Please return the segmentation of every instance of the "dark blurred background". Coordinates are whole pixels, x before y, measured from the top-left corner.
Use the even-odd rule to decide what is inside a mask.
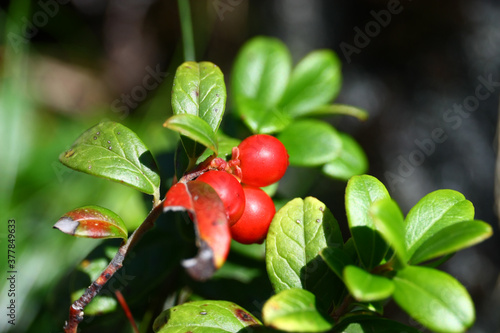
[[[467,287],[476,304],[477,320],[469,332],[480,333],[500,332],[500,241],[494,196],[497,116],[499,108],[500,70],[500,2],[492,0],[395,1],[258,0],[192,0],[191,4],[197,60],[209,60],[219,65],[225,74],[228,90],[235,55],[244,42],[256,35],[275,36],[289,47],[295,62],[314,49],[329,48],[336,51],[343,63],[343,87],[336,102],[362,107],[371,114],[365,123],[345,116],[328,118],[337,128],[354,136],[366,151],[370,164],[369,172],[384,182],[405,213],[426,194],[442,187],[461,191],[475,206],[477,219],[490,222],[496,234],[482,244],[457,254],[443,267]],[[64,0],[17,1],[2,6],[0,13],[0,132],[1,136],[0,201],[2,220],[15,219],[17,226],[17,326],[8,326],[3,313],[0,322],[1,332],[60,332],[70,301],[62,296],[67,294],[69,272],[95,247],[96,241],[71,238],[50,228],[67,210],[88,204],[98,204],[113,210],[123,217],[129,229],[133,230],[148,212],[151,203],[133,190],[65,169],[57,160],[58,154],[68,148],[80,133],[103,119],[118,121],[135,130],[158,159],[165,174],[171,175],[172,154],[176,145],[176,137],[162,128],[161,124],[170,114],[170,90],[175,69],[183,60],[177,1]],[[309,169],[291,169],[288,178],[303,177],[305,183],[289,193],[281,189],[281,197],[314,195],[325,202],[346,230],[343,197],[345,183],[327,178]],[[231,118],[230,92],[224,129],[235,136],[244,137],[248,133],[237,119]],[[390,306],[389,314],[410,326],[418,325]],[[7,304],[6,284],[4,278],[0,282],[0,304]],[[6,230],[0,230],[1,244],[5,247]],[[7,259],[1,250],[1,270]],[[155,78],[144,85],[146,76]]]

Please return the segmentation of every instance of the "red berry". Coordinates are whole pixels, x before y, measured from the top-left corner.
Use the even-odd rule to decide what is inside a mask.
[[[234,176],[224,171],[207,171],[196,179],[212,186],[219,196],[225,207],[228,218],[229,225],[236,223],[243,213],[245,205],[244,193],[241,185]]]
[[[250,136],[241,142],[239,146],[239,154],[240,166],[242,174],[242,183],[254,186],[261,187],[267,186],[276,182],[283,177],[289,164],[289,157],[285,147],[278,139],[272,136],[264,134],[260,134]]]
[[[230,227],[231,234],[233,239],[243,244],[262,243],[266,236],[271,222],[275,214],[275,207],[271,198],[262,190],[260,188],[248,185],[243,185],[243,189],[245,196],[245,208],[242,216],[235,224]]]

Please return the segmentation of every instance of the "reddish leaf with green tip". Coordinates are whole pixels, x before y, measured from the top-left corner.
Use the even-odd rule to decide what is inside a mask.
[[[85,206],[71,211],[62,216],[53,227],[67,234],[79,237],[92,238],[123,238],[125,241],[128,237],[127,230],[123,221],[117,214],[105,208],[97,206]]]
[[[213,188],[205,183],[197,181],[191,181],[187,183],[178,183],[171,187],[166,196],[164,203],[164,211],[187,211],[194,223],[197,236],[197,243],[199,250],[197,256],[183,261],[183,265],[191,276],[198,280],[205,280],[211,277],[216,269],[220,268],[224,263],[228,254],[231,240],[227,218],[223,204],[219,197]]]

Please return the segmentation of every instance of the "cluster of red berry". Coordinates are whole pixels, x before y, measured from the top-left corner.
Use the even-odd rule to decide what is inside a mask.
[[[287,151],[282,143],[272,135],[258,134],[249,137],[242,141],[238,147],[234,149],[232,159],[222,168],[218,165],[219,171],[215,170],[207,171],[196,179],[212,186],[223,202],[228,218],[232,239],[244,244],[260,243],[265,239],[268,229],[276,210],[272,199],[260,188],[273,184],[282,178],[289,164]]]

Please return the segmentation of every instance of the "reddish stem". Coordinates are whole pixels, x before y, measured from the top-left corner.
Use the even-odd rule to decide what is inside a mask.
[[[103,287],[122,266],[126,255],[129,251],[142,236],[143,234],[153,226],[155,221],[161,213],[163,209],[163,201],[156,205],[152,210],[141,225],[137,228],[129,238],[127,242],[122,245],[115,256],[98,278],[87,288],[83,295],[70,306],[68,322],[67,320],[64,327],[64,333],[76,333],[79,323],[84,319],[84,309],[100,291]]]
[[[116,297],[123,309],[129,321],[130,322],[135,333],[139,333],[138,327],[137,326],[126,301],[122,294],[119,290],[116,290],[115,293]]]

